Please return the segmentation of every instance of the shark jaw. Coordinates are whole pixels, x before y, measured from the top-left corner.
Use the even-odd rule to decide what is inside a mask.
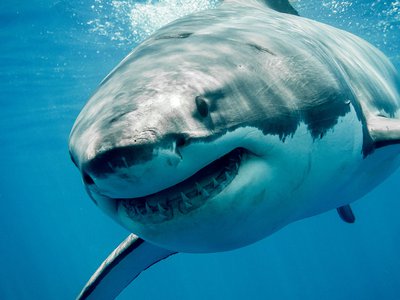
[[[262,238],[265,233],[265,228],[261,226],[250,234],[246,229],[253,226],[260,218],[259,214],[263,214],[268,199],[267,190],[265,186],[265,178],[269,177],[268,164],[265,159],[243,148],[236,148],[200,170],[189,178],[171,187],[152,195],[138,198],[124,199],[114,199],[116,207],[114,217],[121,225],[142,238],[161,247],[179,252],[196,253],[227,251],[250,244]]]
[[[251,216],[258,208],[264,211],[263,204],[266,200],[265,177],[269,176],[268,167],[265,158],[243,147],[238,147],[221,156],[196,172],[188,178],[176,184],[158,192],[141,197],[129,198],[112,198],[99,193],[91,187],[86,186],[87,192],[96,204],[100,208],[122,226],[146,240],[162,247],[182,252],[197,253],[225,251],[245,246],[261,238],[264,233],[263,227],[254,239],[253,234],[238,238],[237,226],[246,228],[248,222],[252,223]]]
[[[189,175],[162,189],[154,186],[154,192],[132,197],[125,191],[120,191],[121,197],[112,196],[119,191],[112,188],[110,195],[101,191],[97,185],[86,185],[87,192],[96,204],[100,208],[122,226],[146,240],[159,246],[181,252],[212,252],[229,250],[247,245],[261,238],[265,232],[263,226],[257,226],[256,234],[246,234],[245,229],[248,223],[253,224],[252,215],[255,211],[260,210],[254,220],[260,219],[258,215],[263,213],[267,202],[266,181],[271,175],[269,164],[264,155],[267,147],[266,142],[269,138],[255,128],[243,127],[229,133],[211,144],[194,144],[193,148],[187,149],[182,154],[185,160],[193,167],[192,161],[200,159],[199,152],[204,156],[209,153],[208,162],[196,166]],[[239,231],[243,231],[244,237],[238,234],[237,226],[242,227]],[[106,179],[100,183],[106,185]],[[170,174],[177,173],[179,168]],[[209,156],[215,156],[211,161]]]
[[[188,214],[193,213],[205,204],[226,190],[240,173],[241,166],[256,155],[243,147],[238,147],[215,160],[199,170],[194,174],[186,179],[158,192],[141,197],[129,198],[112,198],[102,194],[88,186],[86,187],[87,191],[96,204],[113,217],[119,219],[122,214],[125,218],[129,219],[129,223],[136,223],[145,226],[150,226],[159,224],[176,219],[185,218]]]
[[[123,210],[129,218],[136,222],[144,224],[155,224],[165,222],[174,218],[174,216],[185,215],[197,209],[202,206],[208,201],[223,191],[234,179],[238,174],[243,159],[247,156],[249,152],[243,148],[236,148],[225,155],[219,158],[197,172],[192,176],[177,184],[161,191],[144,197],[124,199],[113,199],[118,202],[119,210]]]

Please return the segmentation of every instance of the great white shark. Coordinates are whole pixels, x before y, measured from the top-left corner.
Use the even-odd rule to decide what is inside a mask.
[[[180,18],[159,30],[135,49],[105,78],[79,115],[70,135],[69,147],[72,160],[80,170],[87,192],[99,208],[132,233],[103,263],[79,295],[78,299],[110,299],[116,297],[141,271],[176,252],[209,252],[226,251],[251,244],[298,220],[335,209],[346,222],[355,222],[349,204],[365,195],[391,174],[400,165],[400,78],[394,67],[380,51],[365,41],[347,32],[299,16],[287,0],[225,0],[219,7]]]

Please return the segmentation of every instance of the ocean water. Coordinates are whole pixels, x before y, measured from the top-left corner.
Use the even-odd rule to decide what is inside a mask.
[[[0,4],[0,96],[0,299],[73,299],[106,256],[128,235],[127,231],[115,223],[94,206],[84,191],[79,173],[70,161],[67,146],[69,132],[78,113],[103,77],[135,46],[160,26],[184,14],[218,5],[218,1],[186,1],[162,0],[158,1],[46,0],[3,0]],[[127,288],[117,299],[400,299],[400,217],[399,187],[400,171],[396,173],[371,193],[352,205],[358,221],[353,225],[344,224],[333,211],[292,224],[270,237],[253,245],[230,252],[214,254],[180,254],[158,264],[144,273]],[[295,3],[301,15],[348,30],[364,38],[381,49],[400,70],[400,2],[396,0],[387,1],[371,0],[344,1],[326,0],[300,0]]]

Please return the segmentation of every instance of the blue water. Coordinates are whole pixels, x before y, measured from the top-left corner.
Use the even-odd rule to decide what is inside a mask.
[[[137,43],[164,21],[161,17],[171,16],[184,9],[178,1],[163,1],[174,4],[172,10],[153,15],[144,8],[136,7],[140,16],[131,14],[135,1],[68,1],[42,0],[20,1],[3,0],[0,5],[0,100],[0,299],[73,299],[93,272],[113,248],[127,236],[128,232],[116,224],[95,207],[84,192],[79,174],[70,161],[67,146],[69,131],[82,106],[101,80]],[[142,274],[118,299],[400,299],[400,217],[399,187],[400,171],[375,190],[352,206],[358,219],[355,225],[344,224],[334,211],[292,224],[274,235],[249,247],[226,253],[199,255],[180,254],[168,259]],[[303,0],[296,3],[301,14],[356,33],[380,48],[400,70],[400,1],[363,1]]]

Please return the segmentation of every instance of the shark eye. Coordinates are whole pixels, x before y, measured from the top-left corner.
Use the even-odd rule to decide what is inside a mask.
[[[209,113],[209,110],[208,105],[206,101],[203,97],[199,96],[198,95],[195,99],[197,109],[199,113],[202,117],[207,117]]]

